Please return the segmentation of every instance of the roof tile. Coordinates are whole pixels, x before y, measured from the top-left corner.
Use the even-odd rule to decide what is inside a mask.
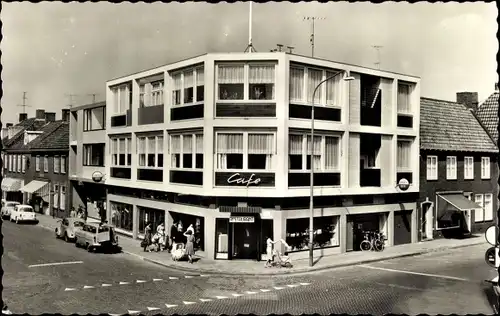
[[[499,96],[500,92],[496,91],[486,99],[483,103],[479,105],[477,112],[477,117],[483,124],[487,130],[497,143],[498,141],[498,130],[499,118],[498,114],[499,104]]]

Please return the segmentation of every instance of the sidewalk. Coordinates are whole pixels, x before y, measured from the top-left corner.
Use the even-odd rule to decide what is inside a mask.
[[[486,243],[483,235],[462,239],[440,239],[412,244],[408,244],[389,247],[381,252],[351,252],[326,256],[313,259],[318,262],[310,268],[308,259],[302,259],[294,260],[293,252],[290,256],[294,265],[292,269],[282,268],[265,268],[263,261],[259,262],[248,260],[213,260],[202,258],[193,264],[184,261],[174,262],[168,252],[144,252],[140,246],[140,241],[124,236],[120,236],[119,243],[123,252],[137,257],[145,261],[187,272],[193,272],[209,274],[238,275],[254,276],[259,275],[296,274],[374,262],[403,257],[415,256],[426,253],[483,244],[486,250],[490,245]],[[57,219],[45,215],[37,214],[39,225],[53,231],[57,224]]]

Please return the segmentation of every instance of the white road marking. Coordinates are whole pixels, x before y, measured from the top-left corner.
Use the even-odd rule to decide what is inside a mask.
[[[252,295],[253,294],[257,294],[257,292],[250,291],[246,291],[246,293]]]
[[[129,282],[119,282],[120,285],[124,285],[131,284]]]
[[[229,297],[223,296],[216,296],[216,298],[220,300],[221,299],[226,299]]]
[[[160,308],[154,307],[147,307],[148,311],[159,310],[160,310]]]
[[[93,286],[86,286],[86,285],[82,288],[85,289],[96,288]]]
[[[136,280],[136,283],[144,283],[147,281],[143,280]]]
[[[169,277],[169,279],[173,280],[177,280],[179,278],[177,277]]]
[[[171,304],[173,305],[169,304],[165,304],[166,307],[169,308],[175,307],[179,305]]]
[[[65,291],[74,291],[77,289],[73,288],[65,288]]]
[[[209,277],[209,275],[201,274],[198,276],[203,277]]]
[[[29,265],[28,268],[39,267],[52,266],[63,265],[76,264],[80,264],[84,262],[82,261],[71,261],[69,262],[57,262],[51,263],[39,264]]]
[[[185,275],[185,278],[190,279],[190,278],[194,278],[194,276],[189,275]]]
[[[164,279],[159,278],[161,279],[154,278],[153,281],[154,282],[158,281],[162,281]]]
[[[212,301],[211,299],[202,299],[204,298],[200,299],[201,302],[205,302]]]
[[[272,290],[267,289],[262,289],[259,291],[264,292],[268,292]]]
[[[300,286],[297,284],[293,284],[289,285],[286,285],[291,288]]]
[[[239,297],[244,295],[242,294],[235,293],[231,295],[234,297]]]
[[[300,283],[300,285],[307,286],[305,285],[309,285],[312,283]]]
[[[424,273],[401,270],[377,267],[366,265],[358,265],[361,267],[378,270],[386,271],[390,272],[401,273],[417,275],[432,277],[446,279],[464,281],[470,281],[467,279],[457,277],[442,275]]]
[[[275,288],[273,289],[280,290],[284,289],[284,287],[273,287]]]
[[[383,283],[375,282],[375,284],[396,288],[404,289],[414,291],[426,291],[426,290],[414,287],[403,286],[395,284],[387,284]]]
[[[139,314],[140,312],[141,311],[129,310],[128,309],[128,314]]]
[[[195,304],[196,302],[183,301],[184,304],[187,305]]]
[[[113,285],[111,284],[103,284],[100,286],[105,287],[109,287]]]

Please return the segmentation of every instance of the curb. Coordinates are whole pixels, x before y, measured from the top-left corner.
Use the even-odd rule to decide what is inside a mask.
[[[185,272],[191,272],[195,271],[200,273],[224,276],[234,276],[257,277],[268,276],[291,275],[305,274],[327,270],[331,270],[348,266],[366,264],[388,260],[399,258],[418,256],[423,254],[443,251],[453,249],[469,247],[483,244],[485,242],[481,241],[476,243],[446,247],[440,247],[433,249],[429,249],[413,252],[412,253],[398,254],[381,258],[367,259],[354,262],[350,262],[335,264],[314,268],[303,268],[295,270],[280,270],[270,273],[235,273],[228,271],[210,270],[212,269],[194,268],[192,269],[152,259],[127,251],[123,251],[123,253],[137,257],[144,261],[152,263],[161,266]]]

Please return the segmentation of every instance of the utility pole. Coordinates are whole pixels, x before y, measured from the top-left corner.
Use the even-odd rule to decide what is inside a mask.
[[[311,33],[310,37],[311,49],[311,56],[314,57],[314,53],[315,37],[315,20],[323,20],[327,19],[323,17],[308,16],[303,18],[303,20],[306,20],[311,21]]]
[[[374,63],[377,67],[379,70],[381,65],[380,58],[380,49],[384,47],[380,45],[373,45],[372,47],[376,49],[377,51],[377,62]]]
[[[17,105],[18,106],[22,106],[23,108],[23,113],[26,113],[26,107],[31,107],[31,105],[27,105],[26,102],[26,101],[28,98],[26,97],[27,93],[28,92],[23,92],[23,104]]]

